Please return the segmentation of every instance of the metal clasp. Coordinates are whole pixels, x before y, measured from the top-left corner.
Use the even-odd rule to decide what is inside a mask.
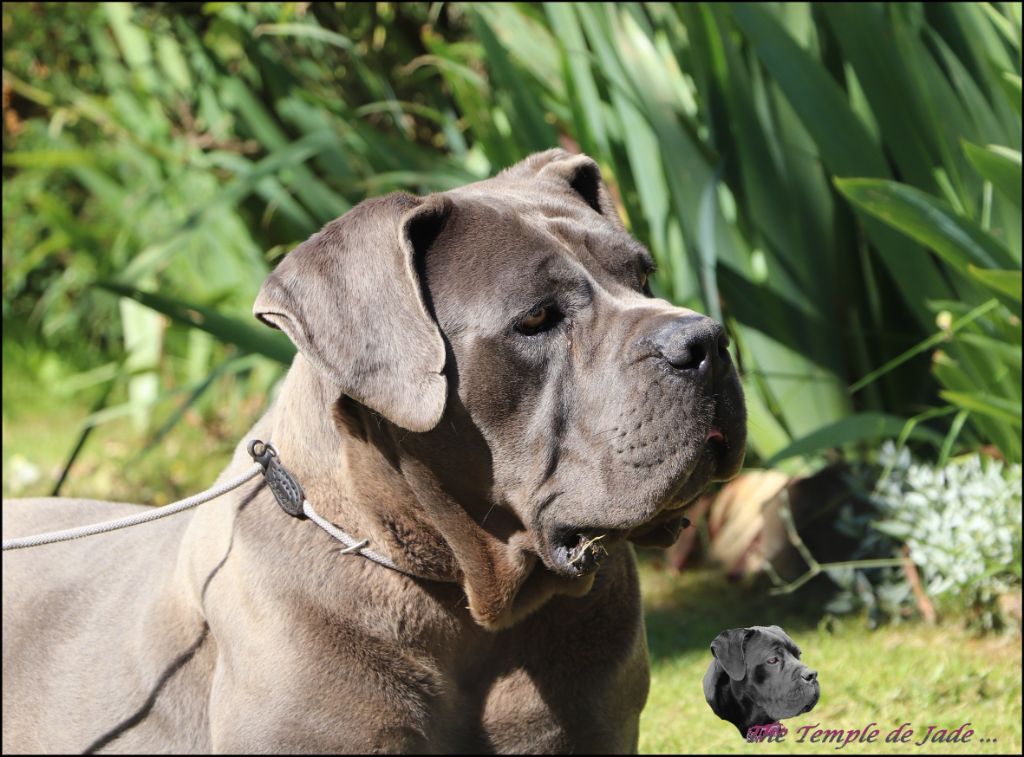
[[[283,510],[293,517],[304,518],[303,505],[305,498],[302,488],[294,478],[284,467],[281,463],[276,450],[271,444],[255,439],[248,444],[248,452],[255,462],[261,465],[266,482]]]

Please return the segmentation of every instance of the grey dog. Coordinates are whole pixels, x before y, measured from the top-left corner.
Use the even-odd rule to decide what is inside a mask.
[[[752,726],[775,724],[780,720],[810,711],[818,702],[820,690],[816,672],[800,661],[801,650],[779,625],[724,630],[711,644],[713,659],[703,679],[705,697],[715,714],[735,725],[744,737]]]
[[[287,517],[261,479],[186,514],[119,532],[3,554],[3,751],[252,752],[476,751],[634,751],[650,679],[632,542],[664,546],[676,539],[685,507],[712,481],[731,478],[741,466],[745,444],[744,401],[722,327],[710,319],[650,296],[651,255],[624,229],[594,160],[555,149],[532,156],[491,179],[423,198],[399,193],[363,202],[288,254],[260,289],[254,315],[288,335],[299,351],[273,405],[240,443],[222,481],[248,468],[247,440],[269,438],[319,513],[391,559],[409,576],[348,553],[309,520]],[[4,538],[94,522],[142,510],[139,505],[45,499],[4,502]]]

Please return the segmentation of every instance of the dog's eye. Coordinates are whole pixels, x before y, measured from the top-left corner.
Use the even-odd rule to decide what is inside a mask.
[[[771,664],[773,665],[778,663],[780,658],[774,657],[767,659],[767,664]]]
[[[653,296],[650,287],[650,275],[653,271],[641,271],[639,275],[639,283],[641,291],[648,296]]]
[[[551,328],[556,325],[559,319],[559,313],[556,307],[552,305],[547,305],[536,308],[516,324],[516,330],[525,335],[532,335]]]

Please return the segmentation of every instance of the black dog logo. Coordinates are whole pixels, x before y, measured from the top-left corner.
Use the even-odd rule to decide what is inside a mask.
[[[741,735],[746,738],[751,734],[784,734],[785,730],[777,721],[811,711],[821,696],[816,672],[800,661],[801,651],[783,629],[773,625],[725,630],[710,644],[714,658],[703,679],[704,696],[717,716],[736,725]]]

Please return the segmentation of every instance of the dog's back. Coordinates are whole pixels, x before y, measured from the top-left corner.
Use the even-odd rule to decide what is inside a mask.
[[[167,520],[78,540],[4,552],[3,557],[3,752],[61,751],[78,752],[110,743],[136,719],[153,714],[154,685],[191,685],[186,678],[168,682],[164,676],[203,628],[182,620],[196,616],[174,607],[173,592],[168,591],[177,563],[178,547],[190,516],[181,514]],[[3,501],[3,539],[9,539],[106,521],[146,510],[145,506],[85,500],[48,498]],[[125,733],[142,752],[186,747],[193,738],[205,738],[205,729],[189,728],[174,741],[141,725]],[[186,705],[186,711],[151,720],[196,722],[200,709]],[[162,627],[169,642],[154,655],[152,640],[141,635]]]

